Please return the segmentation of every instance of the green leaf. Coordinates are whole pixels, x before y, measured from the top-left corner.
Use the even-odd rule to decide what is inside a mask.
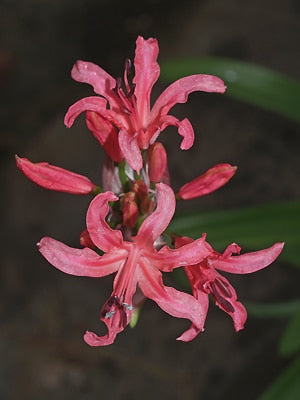
[[[245,250],[259,250],[260,248],[267,247],[278,241],[285,241],[285,247],[279,258],[294,264],[300,266],[300,201],[272,204],[233,210],[202,212],[197,212],[179,216],[175,216],[169,227],[170,230],[179,234],[196,238],[206,231],[208,240],[217,250],[223,251],[227,245],[233,242],[237,243]]]
[[[287,356],[299,350],[300,350],[300,309],[290,320],[284,333],[281,339],[279,347],[279,350],[281,354]],[[300,380],[300,375],[299,378]]]
[[[272,318],[277,317],[277,318],[293,316],[295,313],[300,313],[300,299],[298,300],[287,301],[285,302],[268,304],[264,303],[260,303],[248,302],[245,304],[248,312],[253,316],[260,318]]]
[[[300,399],[300,356],[286,368],[286,369],[272,385],[269,389],[262,394],[259,398],[259,400],[296,400]]]
[[[300,115],[299,111],[300,103],[300,82],[285,75],[257,65],[232,59],[213,57],[207,58],[181,59],[168,60],[161,63],[161,78],[167,81],[172,81],[187,75],[199,73],[204,73],[218,76],[223,79],[227,87],[226,94],[240,100],[277,112],[295,121],[300,122]]]

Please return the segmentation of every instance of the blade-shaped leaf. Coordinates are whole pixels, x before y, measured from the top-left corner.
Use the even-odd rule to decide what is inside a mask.
[[[181,235],[186,235],[195,238],[199,237],[203,232],[207,233],[208,240],[217,250],[222,251],[229,243],[236,242],[245,250],[255,250],[272,245],[274,242],[283,241],[286,243],[280,258],[296,265],[300,266],[300,254],[299,250],[300,236],[300,201],[294,201],[268,205],[264,205],[234,210],[200,212],[179,216],[175,216],[168,229]]]
[[[248,302],[245,304],[248,312],[253,316],[260,318],[276,318],[289,317],[295,315],[295,313],[300,313],[300,299],[298,300],[292,300],[284,302],[278,303],[260,303]],[[300,332],[300,326],[299,329]]]
[[[300,398],[300,358],[297,358],[294,362],[289,365],[286,369],[266,392],[264,392],[262,396],[259,397],[259,400],[295,400]]]
[[[223,79],[227,87],[226,94],[240,100],[274,111],[300,123],[300,115],[299,111],[300,103],[300,82],[285,75],[257,65],[232,59],[213,57],[208,58],[178,59],[168,60],[160,63],[161,67],[161,78],[167,81],[172,81],[187,75],[199,73],[203,73],[215,75]]]
[[[284,332],[280,342],[279,349],[281,354],[286,356],[290,355],[295,352],[300,350],[300,310],[289,320],[287,327]]]

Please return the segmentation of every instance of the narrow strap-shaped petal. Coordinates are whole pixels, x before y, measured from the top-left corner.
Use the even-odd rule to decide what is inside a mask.
[[[137,108],[141,126],[146,126],[150,111],[150,98],[152,87],[159,77],[160,69],[157,60],[159,49],[158,44],[156,39],[150,38],[146,40],[139,36],[136,42],[136,49],[134,62],[135,70],[135,76],[132,82],[136,85],[134,93],[136,97]]]
[[[211,247],[205,240],[207,234],[203,234],[201,238],[195,240],[176,249],[171,249],[167,246],[164,247],[156,253],[149,254],[149,258],[151,258],[151,262],[158,268],[163,271],[169,272],[178,267],[183,266],[194,265],[199,263],[212,254],[213,251]]]
[[[186,150],[193,146],[194,140],[194,131],[190,121],[186,118],[180,121],[176,117],[169,115],[164,115],[158,120],[159,128],[154,133],[150,131],[148,134],[150,134],[149,142],[151,139],[151,142],[168,126],[176,126],[179,134],[182,138],[182,143],[181,141],[180,147],[182,150]]]
[[[119,146],[118,137],[117,131],[111,122],[104,118],[98,113],[90,111],[86,111],[86,122],[88,129],[92,132],[94,136],[103,147],[106,152],[114,162],[121,162],[124,157],[122,152]]]
[[[74,194],[88,194],[93,192],[98,187],[86,177],[67,170],[50,164],[46,162],[33,163],[26,158],[21,158],[15,155],[17,167],[24,173],[24,175],[38,185],[47,189]]]
[[[122,246],[123,240],[121,231],[117,230],[113,230],[107,223],[105,219],[108,213],[109,209],[108,202],[118,200],[118,197],[111,192],[106,192],[100,194],[93,199],[88,209],[86,219],[87,228],[92,241],[97,247],[105,252],[109,252],[111,250]]]
[[[189,319],[200,331],[203,330],[206,314],[205,307],[202,307],[200,303],[192,296],[186,293],[181,292],[171,287],[164,286],[162,279],[162,275],[159,270],[153,268],[149,262],[144,259],[140,261],[140,267],[138,271],[139,277],[139,286],[145,296],[157,303],[160,308],[169,314],[176,317]]]
[[[52,265],[61,271],[70,275],[92,277],[102,277],[108,275],[117,271],[127,255],[126,251],[120,250],[101,256],[89,248],[79,249],[70,247],[61,242],[49,237],[44,237],[38,244],[39,251]]]
[[[161,183],[156,185],[157,191],[157,206],[154,212],[147,217],[142,224],[135,239],[141,246],[145,243],[152,245],[157,238],[162,234],[169,224],[171,219],[174,214],[175,210],[175,198],[173,190],[166,184]]]
[[[151,120],[156,120],[158,116],[166,115],[173,106],[178,103],[186,103],[189,94],[195,91],[214,92],[220,93],[224,93],[226,89],[224,82],[219,78],[211,75],[199,74],[195,75],[191,75],[180,79],[174,82],[164,90],[162,94],[158,98],[155,103],[151,111]]]
[[[116,81],[113,77],[100,67],[94,63],[78,60],[74,65],[71,72],[71,75],[74,80],[78,82],[86,83],[92,86],[95,92],[96,93],[103,96],[108,99],[112,106],[115,103],[113,90],[116,85]]]
[[[69,128],[72,126],[75,120],[82,112],[89,111],[93,111],[102,115],[108,116],[109,110],[106,109],[106,105],[107,103],[106,99],[99,97],[93,96],[89,96],[91,97],[86,97],[76,102],[70,106],[65,116],[64,121],[65,125]]]
[[[141,152],[141,151],[138,145],[137,138],[137,137],[130,135],[126,129],[121,129],[119,132],[119,142],[120,148],[127,162],[133,170],[137,171],[139,173],[142,167],[143,163]]]
[[[194,287],[193,289],[193,294],[194,296],[197,300],[201,311],[202,311],[203,317],[203,324],[202,329],[196,328],[198,327],[193,324],[192,323],[189,329],[188,329],[179,337],[176,339],[181,341],[186,342],[193,340],[199,333],[203,332],[204,328],[204,325],[209,306],[209,301],[208,296],[205,292],[197,291],[197,295],[195,295]]]
[[[213,260],[211,264],[214,268],[228,272],[232,273],[241,274],[245,274],[255,272],[259,270],[264,268],[269,265],[278,257],[281,252],[283,248],[284,244],[279,242],[268,248],[263,250],[247,253],[241,255],[225,257],[220,256],[217,260]]]
[[[228,164],[217,164],[198,177],[182,186],[179,191],[178,194],[179,197],[185,200],[200,197],[211,193],[215,191],[227,183],[235,173],[237,168]]]
[[[124,330],[129,323],[132,315],[133,307],[133,302],[132,298],[136,291],[137,283],[137,277],[136,273],[138,252],[131,252],[125,264],[119,270],[114,280],[114,289],[112,294],[102,308],[100,317],[101,321],[105,323],[108,331],[107,334],[100,337],[94,333],[88,331],[84,336],[84,340],[91,346],[105,346],[113,343],[118,333]]]

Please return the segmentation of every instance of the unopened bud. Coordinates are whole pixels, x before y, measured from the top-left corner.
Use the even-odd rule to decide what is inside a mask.
[[[203,196],[211,193],[218,189],[224,185],[229,181],[236,171],[237,167],[229,164],[218,164],[208,170],[203,174],[193,180],[182,186],[178,193],[178,197],[185,200]]]
[[[149,168],[150,180],[155,183],[161,182],[167,168],[167,154],[165,149],[162,143],[158,142],[155,142],[154,144],[150,146],[149,153]]]
[[[133,228],[136,224],[138,220],[139,216],[139,212],[137,204],[135,200],[136,196],[134,192],[127,192],[124,196],[122,200],[123,206],[123,222],[124,226],[131,228]]]
[[[17,167],[23,172],[23,174],[28,178],[38,185],[47,189],[74,194],[91,194],[99,188],[94,184],[86,177],[67,170],[44,162],[34,163],[25,158],[21,158],[15,155]]]
[[[81,246],[83,247],[87,247],[93,249],[97,248],[96,247],[92,241],[90,237],[89,233],[87,229],[85,229],[80,235],[79,241]]]

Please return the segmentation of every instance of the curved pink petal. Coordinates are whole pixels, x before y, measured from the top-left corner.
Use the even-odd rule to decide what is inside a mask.
[[[24,173],[24,175],[38,185],[47,189],[74,194],[90,194],[98,187],[86,177],[67,170],[44,162],[34,163],[25,158],[21,158],[15,155],[17,167]]]
[[[112,304],[118,300],[112,295],[104,305],[101,310],[100,320],[105,323],[107,329],[107,333],[102,336],[98,336],[95,332],[86,331],[84,336],[84,340],[88,345],[93,346],[105,346],[109,345],[113,343],[118,333],[122,332],[130,322],[132,311],[127,309],[121,304]]]
[[[90,84],[93,88],[96,93],[105,97],[111,102],[109,103],[114,103],[114,95],[113,90],[116,85],[116,81],[113,77],[100,67],[94,63],[78,60],[74,65],[71,72],[71,76],[75,81]]]
[[[80,249],[72,248],[50,237],[44,237],[38,244],[39,251],[52,265],[61,271],[70,275],[92,277],[102,277],[111,274],[118,270],[126,257],[126,251],[122,250],[100,256],[94,251],[88,248]]]
[[[164,247],[156,253],[150,254],[151,262],[158,268],[163,271],[169,272],[178,267],[183,266],[194,265],[199,263],[211,255],[213,251],[211,247],[205,240],[207,234],[203,234],[202,237],[180,247],[175,249],[171,249],[166,246]]]
[[[180,79],[174,82],[168,87],[166,88],[156,101],[151,111],[151,115],[150,117],[152,121],[157,119],[160,116],[166,115],[173,106],[178,103],[186,103],[189,94],[195,91],[214,92],[220,93],[224,93],[226,89],[224,82],[219,78],[211,75],[199,74],[191,75]]]
[[[126,129],[121,129],[119,132],[119,142],[120,148],[127,162],[133,170],[137,171],[139,173],[143,165],[142,154],[141,156],[141,151],[138,145],[137,138],[134,136],[130,135]]]
[[[76,102],[70,106],[65,116],[64,120],[64,124],[69,128],[72,126],[75,120],[82,112],[89,111],[93,111],[101,115],[105,115],[109,111],[106,107],[107,102],[104,98],[93,96],[89,96],[91,97],[86,97]]]
[[[243,305],[243,304],[238,301],[233,302],[235,303],[232,302],[232,304],[234,308],[234,312],[227,312],[231,317],[233,321],[235,331],[237,332],[243,329],[246,321],[247,319],[247,311]],[[221,307],[216,303],[221,309],[223,307]]]
[[[156,185],[157,191],[157,206],[154,212],[147,217],[142,224],[135,239],[135,243],[136,241],[141,247],[145,243],[152,245],[155,240],[162,234],[169,224],[171,219],[174,214],[175,210],[175,197],[172,188],[165,184],[161,183]]]
[[[200,291],[197,291],[197,295],[195,295],[195,291],[193,286],[193,294],[194,296],[197,300],[202,313],[203,323],[202,329],[196,328],[198,327],[193,324],[192,323],[189,329],[188,329],[179,337],[176,339],[178,340],[186,342],[193,340],[199,333],[203,332],[204,328],[205,321],[209,306],[209,301],[208,296],[207,294]]]
[[[195,288],[197,291],[196,297],[199,297],[203,291],[212,294],[214,301],[219,308],[231,316],[236,331],[243,329],[247,318],[247,312],[244,306],[237,300],[237,296],[235,290],[226,278],[220,275],[214,268],[208,267],[200,267],[198,268],[185,268],[189,271],[190,275],[194,275],[193,279],[190,281],[193,286],[193,293]]]
[[[129,323],[133,312],[133,296],[136,292],[137,284],[137,276],[135,273],[137,266],[139,256],[139,252],[134,250],[129,253],[127,260],[119,270],[114,280],[114,289],[112,294],[101,309],[101,315],[100,317],[101,321],[105,323],[108,331],[106,335],[100,337],[94,333],[87,331],[83,339],[91,346],[101,346],[113,343],[117,334],[124,330]]]
[[[122,247],[123,241],[122,234],[120,230],[114,230],[110,228],[105,219],[108,213],[109,209],[108,202],[118,200],[118,197],[111,192],[107,192],[97,195],[91,202],[87,212],[86,221],[88,231],[91,239],[94,244],[100,249],[105,252],[108,252],[118,247]]]
[[[224,257],[220,256],[218,259],[211,261],[211,266],[217,269],[232,273],[239,274],[245,274],[255,272],[259,270],[264,268],[272,263],[280,254],[285,244],[279,242],[268,248],[263,250],[242,254],[243,255]]]
[[[179,135],[183,138],[180,147],[182,150],[186,150],[193,146],[194,140],[194,131],[192,126],[189,120],[186,118],[180,121],[175,117],[170,115],[164,115],[166,116],[162,116],[158,122],[159,124],[159,130],[157,130],[154,134],[154,136],[159,134],[161,132],[168,126],[177,126]],[[152,136],[151,140],[152,142],[153,138]]]
[[[232,177],[235,174],[237,167],[225,163],[216,165],[208,170],[203,174],[191,181],[182,186],[179,191],[178,194],[179,197],[185,200],[200,197],[211,193],[215,191],[227,183]]]
[[[114,162],[121,162],[124,157],[122,152],[119,146],[118,140],[118,136],[117,132],[115,128],[111,122],[104,118],[98,113],[91,111],[86,111],[86,122],[88,129],[92,132],[94,136],[103,147],[106,152]]]
[[[151,299],[158,304],[160,308],[169,314],[176,317],[189,319],[200,331],[203,330],[206,315],[206,311],[193,296],[179,291],[171,287],[164,286],[161,272],[155,268],[151,267],[150,263],[144,259],[140,261],[140,267],[138,271],[139,276],[138,280],[139,286],[146,297]]]
[[[158,44],[156,39],[150,38],[146,41],[143,37],[139,36],[136,41],[136,49],[134,62],[135,70],[135,76],[132,82],[136,85],[134,93],[136,97],[136,104],[141,126],[146,126],[150,111],[150,97],[152,88],[159,76],[160,72],[160,68],[157,62],[157,60],[159,49]]]
[[[194,131],[192,126],[190,122],[187,118],[177,122],[178,131],[179,135],[183,137],[183,139],[179,147],[183,150],[187,150],[193,146],[194,142]]]

